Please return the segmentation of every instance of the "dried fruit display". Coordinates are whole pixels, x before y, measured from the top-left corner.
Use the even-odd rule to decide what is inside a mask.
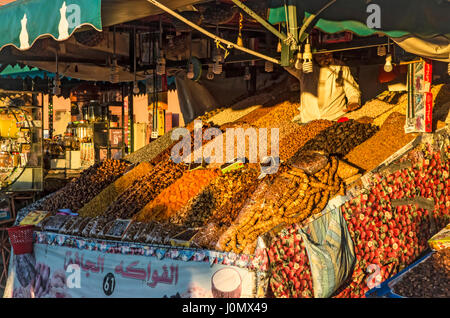
[[[448,248],[443,250],[433,253],[428,259],[414,267],[401,278],[401,280],[394,285],[393,290],[395,293],[404,297],[423,298],[450,298],[450,249]]]
[[[289,122],[289,124],[298,112],[299,104],[297,103],[293,103],[286,101],[275,106],[270,112],[256,120],[252,124],[258,127],[265,128],[278,128],[282,127],[285,123]]]
[[[141,210],[144,206],[150,202],[162,191],[180,178],[187,169],[187,166],[183,164],[176,164],[169,159],[161,162],[146,174],[135,180],[130,187],[128,187],[112,204],[111,203],[103,214],[109,219],[127,219],[132,217]]]
[[[81,173],[80,177],[70,182],[63,188],[50,197],[42,203],[39,209],[49,211],[54,213],[63,208],[75,211],[80,210],[83,206],[97,195],[106,187],[117,179],[126,171],[129,166],[128,161],[108,159],[100,163],[95,164]]]
[[[148,203],[136,217],[136,220],[141,222],[156,221],[165,221],[184,206],[191,198],[195,196],[215,178],[219,175],[219,171],[214,169],[199,169],[201,170],[188,171],[179,179],[160,193],[156,198]]]
[[[353,120],[334,124],[328,128],[323,130],[314,138],[310,140],[294,155],[292,159],[301,155],[303,151],[323,151],[331,155],[342,157],[348,154],[351,150],[371,137],[378,131],[379,127],[366,124],[359,123]]]
[[[375,122],[376,125],[381,125],[388,116],[393,112],[400,110],[401,113],[406,114],[407,104],[407,94],[403,92],[394,92],[384,91],[375,98],[371,100],[366,102],[360,109],[345,114],[345,117],[356,120],[366,117],[372,118]]]
[[[249,124],[253,124],[259,119],[263,117],[272,111],[276,106],[277,105],[273,106],[260,107],[256,109],[234,122],[236,124],[242,124],[246,123]]]
[[[288,135],[283,136],[280,140],[279,150],[280,152],[280,158],[283,160],[287,160],[296,154],[298,150],[302,148],[305,144],[305,143],[314,138],[323,130],[333,125],[333,121],[323,120],[315,120],[305,125],[301,125],[295,124],[296,125],[295,129],[291,131]]]
[[[174,141],[171,139],[172,131],[169,131],[162,136],[155,140],[151,142],[147,145],[129,155],[125,157],[125,161],[126,160],[132,163],[140,163],[146,161],[151,162],[156,157],[167,149],[174,145]]]
[[[236,121],[260,107],[259,105],[254,105],[256,106],[251,106],[246,108],[240,109],[226,108],[226,109],[210,118],[209,121],[215,124],[220,126],[229,123]]]
[[[153,169],[153,165],[147,162],[142,162],[130,171],[116,180],[115,182],[111,184],[90,201],[82,208],[78,211],[79,215],[84,217],[91,216],[91,217],[103,214],[111,203],[113,203],[119,196],[121,194],[132,185],[135,180],[149,173]]]
[[[220,224],[228,223],[225,219],[229,218],[233,221],[237,213],[232,213],[233,207],[239,206],[239,202],[244,201],[242,197],[248,197],[258,180],[259,171],[251,168],[246,168],[233,171],[220,175],[211,182],[208,186],[192,199],[174,215],[170,218],[170,222],[176,224],[184,225],[188,227],[200,227],[215,221]]]
[[[345,158],[351,163],[367,171],[371,171],[379,165],[393,154],[411,141],[416,138],[418,134],[405,134],[404,129],[406,118],[406,116],[396,113],[392,113],[386,120],[378,132],[377,132],[370,138],[349,152]]]
[[[236,220],[220,239],[218,243],[218,249],[226,251],[232,251],[236,253],[253,253],[258,237],[274,228],[283,224],[287,225],[299,222],[323,210],[331,197],[338,193],[343,193],[344,189],[343,184],[336,174],[338,163],[336,158],[332,157],[329,163],[321,170],[312,176],[308,176],[303,170],[290,166],[288,171],[282,173],[269,184],[265,182],[261,183],[249,202],[244,206]]]

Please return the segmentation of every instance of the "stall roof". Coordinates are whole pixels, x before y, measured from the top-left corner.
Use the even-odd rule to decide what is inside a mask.
[[[61,0],[46,1],[42,0],[18,0],[0,7],[0,29],[2,33],[0,40],[0,48],[11,45],[22,50],[28,49],[41,37],[52,37],[56,40],[61,41],[68,39],[75,31],[85,26],[89,26],[97,30],[101,30],[105,27],[131,21],[152,15],[162,13],[162,11],[145,0]],[[165,4],[173,9],[201,2],[200,0],[166,0]]]
[[[450,62],[450,26],[448,22],[450,14],[450,0],[398,0],[394,1],[388,0],[380,0],[375,3],[379,7],[380,28],[369,28],[367,22],[370,16],[376,12],[368,6],[375,4],[370,1],[360,0],[338,0],[322,12],[314,23],[315,27],[327,33],[336,33],[346,31],[350,31],[360,36],[368,36],[376,34],[386,35],[390,37],[405,50],[424,57]],[[296,6],[298,12],[304,12],[305,17],[314,14],[331,1],[329,0],[293,0],[285,2]],[[272,0],[270,5],[269,22],[275,24],[286,21],[284,1],[278,0]]]
[[[45,77],[52,78],[54,77],[54,73],[47,72],[39,69],[40,68],[26,66],[22,67],[17,64],[13,66],[11,65],[6,66],[2,72],[0,72],[0,77],[5,78],[14,78],[12,79],[21,78],[34,78],[38,77],[42,79]]]

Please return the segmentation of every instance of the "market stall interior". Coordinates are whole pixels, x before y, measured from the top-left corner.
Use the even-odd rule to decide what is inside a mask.
[[[14,253],[9,264],[3,256],[5,297],[127,297],[139,294],[149,297],[372,297],[372,288],[395,277],[425,255],[438,264],[448,262],[448,240],[433,237],[449,223],[450,79],[450,30],[438,18],[449,14],[449,4],[413,2],[418,6],[405,5],[406,1],[383,5],[383,27],[367,26],[367,6],[360,1],[154,1],[78,1],[76,8],[61,0],[51,4],[40,0],[18,1],[0,8],[0,15],[14,16],[23,23],[10,32],[22,36],[1,38],[0,64],[5,67],[19,63],[54,75],[44,77],[41,89],[37,80],[32,96],[48,96],[48,115],[35,120],[49,120],[47,147],[50,169],[79,170],[79,175],[17,212],[14,226],[34,225],[33,253]],[[63,137],[52,136],[52,99],[63,95],[70,100],[70,120]],[[92,288],[66,288],[61,272],[67,264],[80,264]],[[332,52],[340,69],[332,86],[327,86],[315,58]],[[343,101],[352,111],[327,116],[323,106],[327,94],[343,90]],[[149,133],[137,135],[135,96],[143,95]],[[438,288],[424,288],[420,297],[449,297],[449,282],[444,280]],[[21,167],[9,134],[7,169]],[[181,120],[170,111],[173,102],[167,95],[174,89]],[[307,97],[319,105],[314,116],[304,110]],[[394,290],[405,297],[412,296],[405,280]],[[411,8],[408,16],[424,18],[420,25],[400,14],[402,7]],[[317,79],[316,91],[306,96],[304,77],[308,82]],[[39,23],[43,10],[57,22]],[[97,261],[82,264],[78,255]],[[135,138],[146,139],[137,150]],[[40,24],[39,29],[31,31],[26,26]],[[55,252],[46,259],[47,246]],[[18,4],[28,5],[26,15]],[[114,290],[115,282],[127,288]],[[437,269],[448,275],[448,266]],[[14,86],[13,79],[0,80]],[[5,117],[15,111],[8,106]],[[42,137],[37,141],[44,150]],[[355,93],[359,101],[351,103]],[[239,139],[237,130],[245,132]]]

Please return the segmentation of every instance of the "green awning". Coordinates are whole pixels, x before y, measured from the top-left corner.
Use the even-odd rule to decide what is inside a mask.
[[[450,2],[434,0],[379,0],[374,2],[363,0],[338,0],[319,14],[319,19],[314,26],[327,33],[336,33],[346,31],[350,31],[360,36],[367,36],[375,34],[384,34],[390,37],[395,38],[411,35],[421,38],[430,38],[441,35],[447,36],[450,40]],[[301,15],[299,19],[300,24],[304,17],[314,14],[327,4],[330,0],[271,0],[270,5],[269,22],[275,24],[286,21],[284,3],[297,6],[297,10]],[[374,4],[378,6],[380,15],[380,28],[369,28],[366,22],[374,11],[369,6]]]
[[[59,41],[66,40],[77,30],[84,26],[89,26],[100,31],[106,27],[131,21],[153,15],[163,13],[160,9],[145,0],[18,0],[0,7],[0,49],[11,44],[21,50],[29,49],[39,38],[50,36]],[[172,9],[176,9],[201,2],[203,0],[164,0],[164,4]]]
[[[88,25],[98,30],[102,30],[101,15],[101,0],[53,0],[49,1],[35,0],[19,0],[0,7],[0,28],[1,32],[0,43],[0,49],[5,46],[12,45],[22,50],[30,48],[36,40],[42,37],[50,36],[57,40],[64,40],[70,37],[74,31],[83,26]]]
[[[0,77],[3,78],[10,78],[14,79],[19,78],[23,79],[26,78],[37,78],[35,77],[44,78],[46,75],[49,79],[54,77],[54,73],[49,72],[38,69],[40,68],[25,66],[21,67],[21,66],[17,64],[15,65],[10,65],[6,66],[4,70],[0,72]]]

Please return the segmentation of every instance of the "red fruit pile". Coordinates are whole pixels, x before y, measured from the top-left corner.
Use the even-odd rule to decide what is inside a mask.
[[[425,158],[420,162],[414,163],[412,168],[400,170],[387,176],[372,187],[369,192],[344,204],[341,208],[354,243],[357,262],[350,284],[343,288],[337,293],[337,297],[363,297],[370,288],[392,276],[415,261],[428,247],[427,240],[448,223],[450,219],[449,207],[450,201],[449,193],[450,185],[448,178],[449,162],[441,162],[439,153],[433,153],[429,150],[424,152]],[[404,199],[422,197],[434,200],[435,204],[433,212],[413,204],[392,207],[391,203],[392,199]],[[373,268],[376,272],[369,271]]]
[[[370,288],[392,276],[415,261],[428,247],[428,239],[450,222],[450,187],[449,172],[450,164],[448,160],[441,160],[440,153],[432,151],[430,145],[423,152],[423,157],[412,163],[412,167],[399,170],[381,179],[367,192],[345,203],[341,208],[354,244],[356,261],[353,273],[346,283],[336,292],[334,297],[343,297],[348,298],[363,297]],[[269,257],[272,263],[273,279],[270,285],[275,297],[313,297],[311,275],[305,246],[297,233],[298,226],[291,226],[288,230],[288,235],[281,235],[272,244],[269,251]],[[435,204],[433,212],[420,207],[415,204],[401,205],[394,208],[391,201],[395,199],[413,199],[420,197],[433,199]],[[450,146],[445,151],[450,153]]]
[[[271,269],[271,273],[270,286],[274,296],[278,298],[313,298],[312,278],[306,248],[302,239],[298,232],[299,228],[295,223],[279,233],[272,243],[268,252]]]

